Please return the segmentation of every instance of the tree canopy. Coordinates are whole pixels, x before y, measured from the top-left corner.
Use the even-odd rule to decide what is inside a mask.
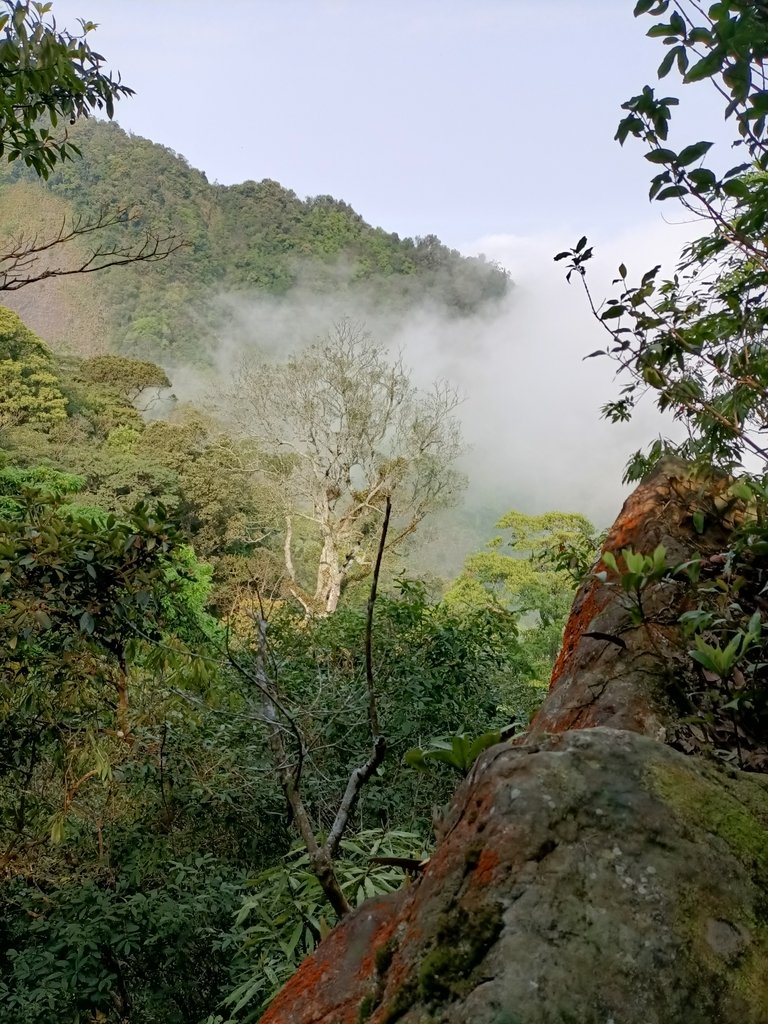
[[[79,33],[59,29],[50,14],[52,3],[4,0],[0,6],[0,159],[11,161],[20,159],[38,175],[46,179],[57,163],[80,153],[76,144],[69,139],[65,126],[59,126],[60,119],[71,125],[79,118],[103,109],[109,118],[113,117],[115,101],[133,93],[118,77],[104,70],[104,58],[90,47],[88,37],[96,25],[81,19]]]
[[[263,453],[258,470],[274,492],[276,505],[285,522],[284,541],[285,570],[291,591],[308,610],[334,612],[352,570],[370,564],[387,497],[393,505],[392,544],[409,537],[428,513],[450,504],[463,484],[454,464],[462,449],[458,422],[453,415],[459,400],[452,387],[437,381],[430,393],[419,394],[400,358],[392,358],[357,324],[344,320],[325,338],[283,363],[244,364],[228,397],[230,414],[246,437],[251,437]],[[293,520],[306,521],[319,538],[320,547],[313,588],[300,581],[293,561]]]

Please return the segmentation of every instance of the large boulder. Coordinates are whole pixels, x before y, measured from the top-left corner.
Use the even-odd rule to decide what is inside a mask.
[[[262,1018],[262,1024],[636,1024],[768,1024],[768,779],[672,749],[679,711],[674,698],[675,680],[683,670],[674,624],[687,599],[685,590],[662,578],[643,594],[653,626],[632,627],[619,587],[593,576],[579,591],[547,701],[523,740],[494,747],[481,757],[457,793],[435,853],[420,879],[389,900],[364,905],[342,922],[285,987]],[[693,544],[703,559],[716,558],[725,535],[693,536],[690,510],[703,499],[682,466],[668,464],[629,499],[605,545],[613,552],[630,545],[646,552],[662,542],[675,560],[688,558]]]
[[[763,777],[716,769],[642,735],[601,727],[553,736],[539,744],[496,747],[484,755],[473,778],[460,789],[448,832],[420,882],[410,887],[398,903],[364,905],[334,932],[283,991],[262,1020],[265,1024],[520,1024],[764,1024],[768,1019],[768,788]]]

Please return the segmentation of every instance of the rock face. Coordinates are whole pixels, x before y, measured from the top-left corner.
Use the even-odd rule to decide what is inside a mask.
[[[663,626],[648,650],[648,638],[626,627],[626,611],[598,581],[590,581],[579,594],[549,697],[523,743],[499,745],[483,754],[456,795],[443,837],[422,878],[387,900],[371,901],[346,919],[302,966],[262,1018],[262,1024],[654,1024],[768,1024],[768,780],[681,754],[662,742],[675,711],[665,683]],[[631,544],[646,551],[665,537],[685,551],[686,481],[668,468],[631,497],[606,544],[616,549]],[[646,599],[677,616],[676,594],[662,583]],[[617,636],[623,644],[589,637],[588,632]],[[667,671],[675,673],[671,633]]]

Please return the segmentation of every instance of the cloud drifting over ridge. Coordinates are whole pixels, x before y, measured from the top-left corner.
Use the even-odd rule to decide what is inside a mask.
[[[470,481],[468,502],[496,516],[513,507],[532,513],[556,509],[583,512],[602,527],[614,520],[626,490],[620,481],[629,454],[671,426],[648,404],[627,424],[610,424],[600,418],[600,406],[618,393],[614,364],[605,358],[583,360],[588,353],[605,346],[609,336],[591,316],[579,282],[565,283],[564,264],[552,261],[555,253],[576,241],[576,231],[530,236],[492,235],[461,247],[468,256],[483,253],[508,269],[516,285],[501,306],[470,318],[451,317],[431,303],[397,310],[372,293],[347,288],[345,268],[339,267],[339,285],[319,294],[301,285],[282,298],[252,295],[222,296],[229,315],[227,331],[211,353],[222,383],[229,380],[244,356],[279,360],[328,331],[344,316],[363,322],[373,336],[401,354],[416,383],[427,389],[436,378],[447,378],[466,398],[459,411],[469,449],[463,464]],[[694,224],[669,225],[662,222],[644,225],[611,238],[595,239],[596,256],[589,274],[594,296],[611,295],[611,283],[620,262],[626,263],[631,281],[659,262],[670,272],[684,244],[699,232]],[[179,367],[173,374],[175,387],[186,397],[203,401],[207,383]]]
[[[535,512],[553,508],[582,511],[602,525],[614,519],[626,489],[621,486],[622,471],[630,453],[670,426],[650,405],[642,407],[631,423],[613,425],[600,418],[599,406],[616,394],[615,366],[604,357],[583,361],[588,353],[605,346],[608,336],[590,314],[579,281],[565,282],[564,264],[552,261],[555,253],[576,241],[576,233],[566,232],[555,236],[490,236],[461,247],[469,256],[482,252],[509,269],[516,286],[502,309],[492,318],[474,318],[470,325],[443,323],[438,331],[428,317],[410,319],[396,339],[423,379],[442,374],[458,384],[468,397],[461,411],[470,448],[466,466],[473,492],[495,506],[498,500]],[[611,295],[611,282],[621,261],[625,262],[632,280],[657,263],[671,271],[683,245],[701,231],[696,224],[651,224],[596,242],[596,256],[589,276],[595,296]]]

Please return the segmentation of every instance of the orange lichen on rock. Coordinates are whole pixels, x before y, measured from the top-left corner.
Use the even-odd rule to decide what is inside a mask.
[[[588,587],[578,597],[567,622],[561,649],[555,663],[550,682],[550,690],[555,687],[559,679],[567,667],[584,635],[588,630],[590,625],[602,609],[607,601],[607,595],[597,579],[593,579]]]
[[[488,885],[493,879],[493,875],[500,862],[499,854],[494,849],[484,848],[481,853],[474,871],[474,880],[481,885]]]
[[[391,940],[406,889],[391,895],[369,901],[346,918],[343,927],[335,929],[302,964],[300,968],[278,994],[261,1019],[261,1024],[358,1024],[358,1005],[370,992],[374,980],[376,952]]]

